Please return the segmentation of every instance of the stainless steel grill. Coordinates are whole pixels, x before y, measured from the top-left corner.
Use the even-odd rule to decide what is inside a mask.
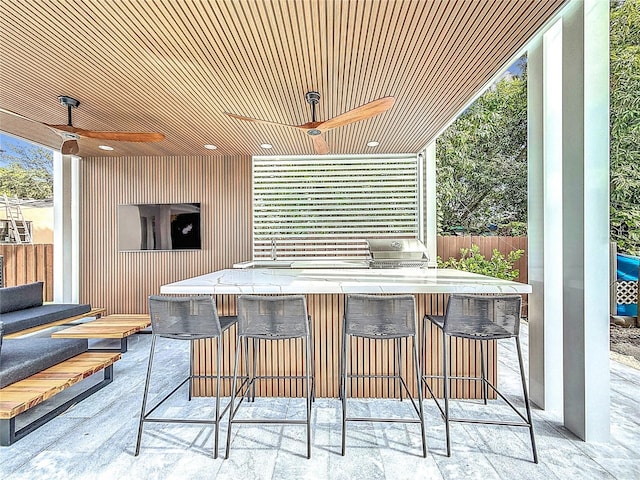
[[[368,239],[367,241],[371,258],[369,262],[370,268],[427,268],[429,259],[427,250],[424,244],[417,239],[403,238],[385,238],[381,239]]]

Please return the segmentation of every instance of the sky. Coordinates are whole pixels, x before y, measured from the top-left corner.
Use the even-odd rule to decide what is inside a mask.
[[[13,145],[18,146],[27,146],[31,145],[31,143],[6,134],[0,132],[0,154],[5,153],[11,153],[9,146]],[[0,156],[0,167],[5,166],[9,163]]]

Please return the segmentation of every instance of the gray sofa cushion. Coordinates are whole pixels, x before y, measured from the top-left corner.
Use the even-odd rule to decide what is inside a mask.
[[[87,313],[91,310],[90,304],[46,304],[41,306],[0,314],[0,319],[4,324],[4,331],[5,335],[59,320]]]
[[[0,288],[0,314],[43,305],[43,282],[36,282],[18,286]]]
[[[83,339],[23,338],[21,339],[5,339],[0,355],[0,388],[1,388],[26,378],[32,375],[84,352],[88,349],[88,341]]]
[[[1,354],[2,343],[4,332],[4,326],[3,322],[0,322],[0,356]]]

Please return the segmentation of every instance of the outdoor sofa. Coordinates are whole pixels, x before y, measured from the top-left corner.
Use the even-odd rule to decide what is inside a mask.
[[[28,335],[7,339],[6,334],[15,334],[47,326],[53,323],[90,315],[92,311],[91,306],[86,304],[42,304],[43,282],[37,282],[21,286],[0,288],[0,446],[9,445],[48,421],[112,381],[113,375],[113,363],[120,358],[120,353],[88,352],[88,339],[61,339]],[[104,370],[104,380],[77,394],[72,398],[18,429],[14,421],[18,416],[100,370]]]

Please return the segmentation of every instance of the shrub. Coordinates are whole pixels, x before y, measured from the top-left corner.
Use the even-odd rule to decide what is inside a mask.
[[[472,244],[471,248],[462,248],[460,251],[460,260],[452,257],[445,261],[437,256],[438,268],[451,268],[489,276],[507,280],[515,280],[519,275],[519,270],[513,268],[514,263],[522,257],[524,250],[515,250],[510,252],[506,257],[496,249],[493,250],[491,259],[487,259],[480,253],[480,249],[478,245]]]

